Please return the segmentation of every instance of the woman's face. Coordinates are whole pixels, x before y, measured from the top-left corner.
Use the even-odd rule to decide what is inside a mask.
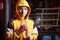
[[[19,11],[21,17],[25,17],[27,15],[28,9],[27,7],[21,7],[20,6]]]

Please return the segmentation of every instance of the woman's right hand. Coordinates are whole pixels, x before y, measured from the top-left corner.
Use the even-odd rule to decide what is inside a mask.
[[[26,37],[28,34],[28,28],[27,24],[23,24],[23,26],[22,24],[19,30],[20,34],[21,33],[25,31],[26,31]]]

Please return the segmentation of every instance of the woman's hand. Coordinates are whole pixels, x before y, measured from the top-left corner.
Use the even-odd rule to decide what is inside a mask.
[[[23,24],[23,26],[22,24],[19,30],[20,34],[21,33],[24,31],[26,31],[26,36],[28,36],[28,28],[27,24]]]

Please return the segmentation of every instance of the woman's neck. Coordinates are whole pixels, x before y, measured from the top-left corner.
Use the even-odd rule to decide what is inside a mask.
[[[25,17],[20,18],[23,20]]]

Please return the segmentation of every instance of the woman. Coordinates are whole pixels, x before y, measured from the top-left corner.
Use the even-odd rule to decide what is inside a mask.
[[[14,40],[18,39],[16,40],[20,39],[18,40],[37,40],[38,32],[39,31],[34,31],[38,29],[33,30],[35,29],[33,29],[34,25],[33,27],[34,23],[33,21],[29,19],[29,15],[31,11],[31,9],[27,1],[25,0],[18,0],[16,6],[16,15],[15,15],[17,19],[13,20],[11,23],[12,26],[11,26],[13,29],[13,33],[14,37],[13,35],[14,39]],[[8,35],[9,35],[9,34],[8,33]]]

